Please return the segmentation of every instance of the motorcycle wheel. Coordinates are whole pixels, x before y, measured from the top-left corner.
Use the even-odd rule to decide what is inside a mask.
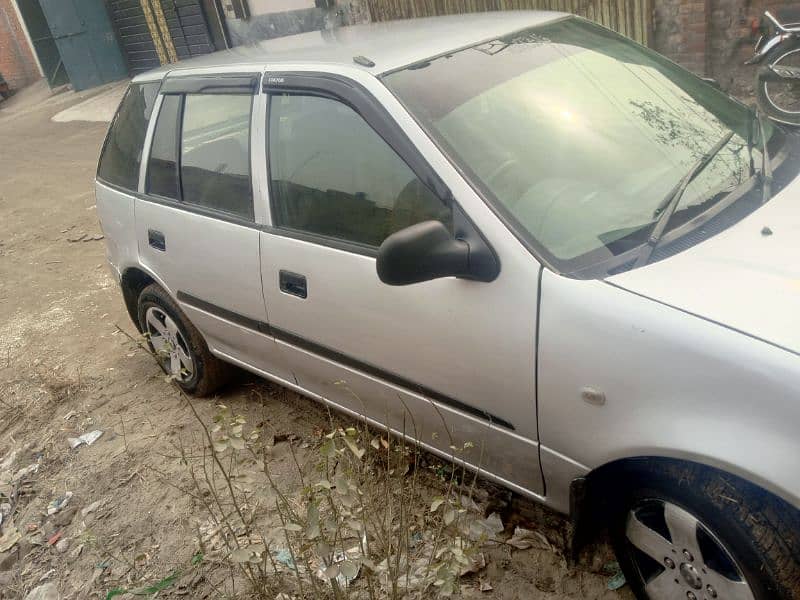
[[[759,71],[756,77],[756,96],[759,106],[765,114],[775,121],[794,126],[800,126],[800,79],[770,80],[765,77],[770,65],[800,69],[800,42],[790,46],[780,46],[774,49],[767,57],[765,64]]]

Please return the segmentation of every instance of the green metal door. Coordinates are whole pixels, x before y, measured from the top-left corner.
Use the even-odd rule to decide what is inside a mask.
[[[40,0],[41,7],[45,16],[65,69],[75,90],[82,90],[127,77],[127,70],[105,7],[102,0]]]
[[[62,63],[57,46],[38,0],[17,0],[19,9],[29,34],[44,75],[47,79],[50,86],[54,87],[68,83],[69,79]]]

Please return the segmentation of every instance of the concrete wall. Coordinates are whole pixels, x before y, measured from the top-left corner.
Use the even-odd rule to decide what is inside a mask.
[[[252,15],[256,15],[302,9],[314,8],[315,4],[314,0],[248,0],[248,5]]]
[[[314,7],[314,0],[280,0],[280,4],[274,4],[272,0],[250,0],[251,18],[247,20],[232,18],[226,13],[226,22],[233,46],[257,42],[261,40],[329,28],[337,26],[369,22],[369,16],[365,0],[337,0],[335,8],[328,10]],[[271,9],[279,6],[295,8],[293,9],[274,12]],[[263,12],[268,7],[270,12]],[[312,6],[303,8],[306,4]]]
[[[326,11],[315,8],[303,9],[261,14],[252,14],[250,18],[246,20],[239,19],[226,16],[226,22],[230,37],[231,44],[235,46],[248,44],[267,39],[323,29],[326,21]]]
[[[13,0],[0,0],[0,71],[12,90],[19,89],[41,78],[37,63],[30,45],[26,36]]]

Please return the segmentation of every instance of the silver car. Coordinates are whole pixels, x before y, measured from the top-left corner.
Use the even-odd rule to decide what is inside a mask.
[[[448,458],[450,443],[475,445],[462,461],[487,478],[573,517],[576,547],[607,526],[628,580],[639,598],[759,600],[800,597],[800,198],[798,143],[794,137],[673,62],[589,21],[558,13],[514,12],[428,19],[301,34],[163,67],[134,78],[106,137],[97,175],[96,196],[111,265],[134,323],[147,336],[167,372],[189,393],[212,394],[234,364],[359,418],[415,436],[420,446]]]

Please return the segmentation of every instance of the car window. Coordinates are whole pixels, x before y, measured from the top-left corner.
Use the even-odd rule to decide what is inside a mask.
[[[329,98],[288,94],[273,96],[270,102],[269,131],[269,160],[273,216],[276,226],[376,247],[393,232],[426,220],[439,220],[451,227],[451,211],[420,181],[406,164],[378,134],[349,106]]]
[[[152,110],[160,83],[148,83],[146,84],[132,84],[127,91],[111,126],[100,159],[97,175],[101,180],[133,191],[137,191],[143,144]]]
[[[178,199],[177,156],[177,146],[178,122],[182,98],[178,95],[165,95],[158,116],[151,146],[147,172],[147,192],[174,199]]]
[[[193,204],[229,213],[249,220],[253,220],[253,207],[250,174],[250,120],[252,95],[199,94],[186,94],[183,116],[180,165],[183,201]]]

